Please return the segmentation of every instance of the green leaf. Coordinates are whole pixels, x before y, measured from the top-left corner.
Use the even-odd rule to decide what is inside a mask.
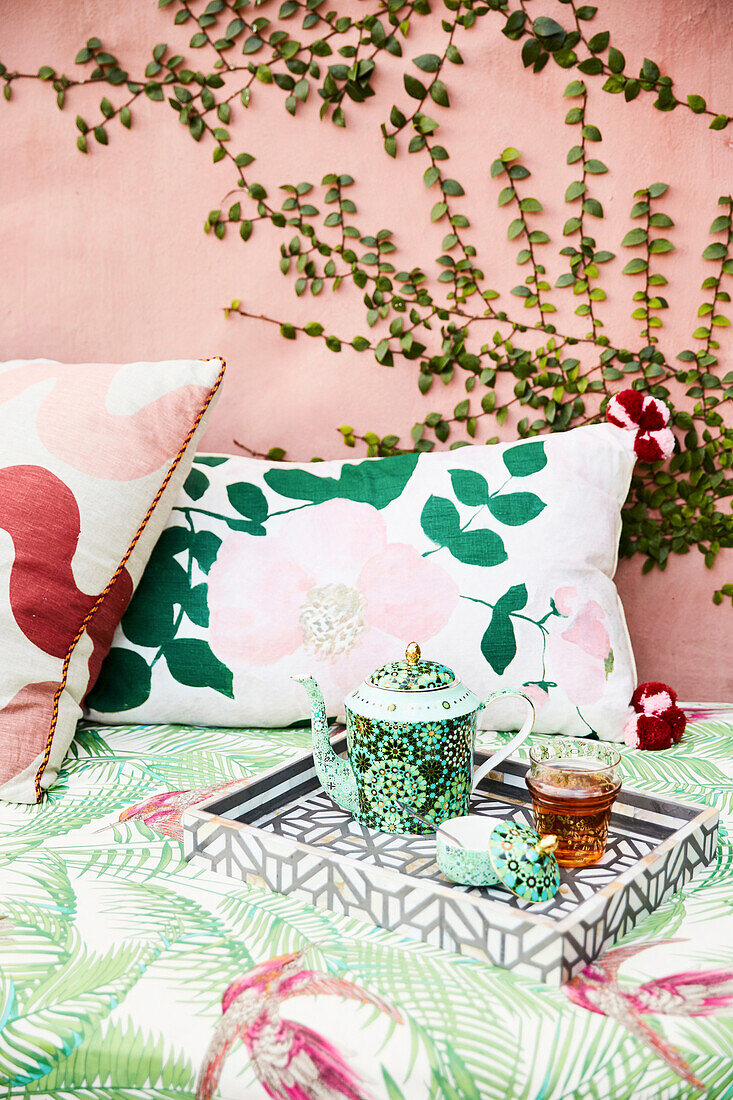
[[[304,470],[282,469],[269,470],[264,475],[265,482],[273,491],[284,497],[310,501],[315,504],[334,499],[348,499],[370,504],[377,509],[382,509],[401,495],[417,464],[419,454],[408,454],[382,459],[373,459],[360,463],[343,465],[339,478],[322,477]]]
[[[699,95],[692,94],[687,96],[687,102],[691,110],[695,113],[702,113],[705,111],[707,106],[706,101],[703,97]]]
[[[648,191],[651,198],[657,198],[666,192],[669,188],[669,184],[657,182],[659,183],[654,183],[649,186]]]
[[[423,100],[428,92],[423,83],[409,73],[404,75],[403,79],[405,89],[410,96],[418,100]]]
[[[629,247],[639,245],[647,240],[647,231],[644,229],[639,227],[631,230],[625,235],[622,241],[622,246]]]
[[[702,253],[703,259],[711,259],[713,260],[726,258],[725,257],[727,253],[726,246],[721,242],[714,242],[707,246]]]
[[[625,58],[622,52],[611,45],[608,56],[608,65],[612,73],[618,74],[622,72],[625,66]]]
[[[240,514],[258,524],[262,524],[268,516],[268,505],[266,497],[259,487],[250,483],[240,482],[227,485],[227,496],[233,508]]]
[[[586,87],[583,81],[575,80],[568,84],[563,94],[566,97],[577,97],[582,95],[586,92]]]
[[[173,678],[183,685],[191,687],[209,688],[229,698],[234,698],[232,673],[214,654],[207,643],[201,639],[192,639],[183,638],[171,640],[164,648],[164,657]]]
[[[610,36],[609,31],[604,31],[596,34],[588,41],[588,47],[593,54],[605,52],[609,44]]]
[[[465,505],[474,507],[489,504],[488,484],[483,476],[471,470],[456,469],[449,471],[454,492],[457,499]]]
[[[86,697],[86,705],[92,709],[104,713],[114,713],[128,710],[142,705],[149,697],[151,685],[151,669],[141,654],[128,649],[112,646],[103,664],[99,676],[93,689]]]
[[[725,128],[730,120],[729,116],[723,114],[719,114],[710,122],[709,128],[715,130],[721,130]]]
[[[536,518],[545,509],[545,504],[536,494],[520,492],[492,496],[489,500],[488,505],[491,512],[498,521],[509,526],[521,526]]]
[[[658,80],[660,75],[660,71],[658,65],[653,61],[647,58],[645,58],[643,62],[640,75],[645,79],[654,82]]]
[[[542,470],[547,464],[543,441],[534,441],[514,446],[503,452],[502,458],[507,469],[512,476],[519,477],[529,476]]]
[[[448,93],[446,87],[441,81],[437,80],[429,87],[429,92],[431,97],[435,103],[446,108],[450,106]]]
[[[584,194],[586,190],[586,186],[584,182],[580,181],[573,181],[566,190],[565,195],[565,201],[569,202],[574,200]]]
[[[647,262],[643,259],[639,258],[634,258],[626,264],[623,270],[623,274],[636,274],[646,270],[647,266]]]
[[[194,467],[191,470],[184,484],[183,488],[185,493],[194,500],[199,500],[204,494],[209,487],[209,481],[205,474]]]
[[[427,53],[419,56],[413,59],[413,63],[422,71],[429,73],[435,73],[441,68],[441,59],[437,54]]]
[[[541,16],[533,21],[533,29],[535,36],[546,43],[552,48],[559,48],[567,37],[565,29],[557,22],[552,18],[545,16]]]

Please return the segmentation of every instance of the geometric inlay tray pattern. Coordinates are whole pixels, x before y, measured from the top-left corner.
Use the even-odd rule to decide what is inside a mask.
[[[258,827],[293,841],[318,847],[327,846],[332,852],[415,877],[439,883],[455,892],[493,899],[514,908],[523,909],[558,919],[571,913],[576,907],[652,851],[658,842],[634,828],[634,820],[627,824],[618,815],[611,823],[605,856],[598,864],[584,869],[560,869],[561,887],[555,897],[544,903],[530,903],[497,886],[481,888],[453,884],[440,871],[435,861],[435,837],[422,835],[409,836],[370,830],[358,824],[351,815],[334,804],[322,790],[258,819]],[[471,813],[492,818],[508,819],[533,826],[531,805],[519,806],[515,803],[484,795],[471,799]]]
[[[717,848],[718,810],[622,788],[611,817],[607,850],[600,863],[585,869],[561,869],[561,888],[552,900],[532,905],[500,887],[474,888],[457,885],[444,878],[435,864],[435,844],[433,836],[407,836],[364,829],[322,792],[311,752],[307,752],[184,812],[184,854],[211,870],[300,899],[434,945],[516,971],[534,979],[558,985],[580,971],[712,860]],[[510,757],[481,781],[471,808],[474,813],[532,824],[531,801],[524,779],[528,764]],[[344,752],[346,738],[338,728],[331,737],[334,750]],[[477,766],[488,754],[476,751]]]

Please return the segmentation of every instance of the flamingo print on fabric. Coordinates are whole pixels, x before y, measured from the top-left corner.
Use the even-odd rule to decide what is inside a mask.
[[[564,987],[565,993],[576,1005],[617,1020],[637,1039],[648,1046],[682,1078],[699,1089],[705,1088],[676,1048],[643,1020],[643,1015],[707,1016],[733,1005],[733,970],[716,969],[678,973],[644,983],[628,992],[617,981],[618,970],[624,961],[649,948],[679,941],[670,939],[613,949],[588,966]]]
[[[226,1059],[238,1039],[246,1046],[255,1073],[268,1096],[276,1100],[370,1100],[371,1095],[357,1073],[329,1041],[309,1027],[280,1017],[280,1006],[292,996],[325,994],[339,996],[375,1006],[399,1024],[403,1021],[400,1012],[381,998],[354,983],[327,973],[305,969],[305,956],[309,948],[271,959],[257,966],[227,988],[222,999],[223,1017],[216,1027],[198,1077],[196,1100],[213,1100]]]
[[[224,783],[197,789],[161,792],[138,804],[129,807],[120,813],[118,822],[139,820],[161,834],[175,840],[183,841],[182,816],[186,809],[199,803],[218,793],[237,786],[241,787],[244,777]]]

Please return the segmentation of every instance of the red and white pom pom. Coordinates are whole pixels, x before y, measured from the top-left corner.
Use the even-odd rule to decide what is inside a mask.
[[[659,399],[629,388],[614,396],[609,402],[606,413],[607,420],[615,425],[635,432],[634,449],[639,458],[648,462],[654,462],[669,458],[674,453],[675,437],[668,426],[670,415],[667,405]]]
[[[648,682],[639,686],[634,693],[631,700],[632,711],[624,729],[624,741],[631,748],[655,750],[668,748],[680,741],[686,726],[686,715],[677,705],[677,694],[672,688],[660,682]]]

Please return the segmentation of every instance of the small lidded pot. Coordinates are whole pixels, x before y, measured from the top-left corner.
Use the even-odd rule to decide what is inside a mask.
[[[437,863],[442,873],[454,883],[480,887],[502,885],[523,900],[534,903],[545,902],[554,896],[560,885],[559,866],[553,854],[558,842],[555,836],[542,836],[524,823],[489,818],[474,814],[444,822],[436,832]]]

